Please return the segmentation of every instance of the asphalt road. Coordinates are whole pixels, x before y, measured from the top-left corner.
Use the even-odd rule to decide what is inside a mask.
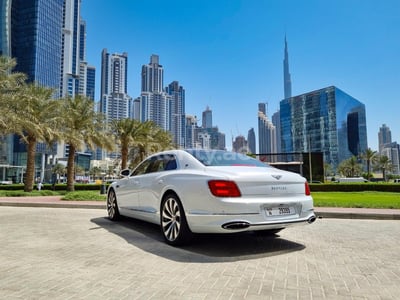
[[[105,210],[31,207],[5,207],[0,207],[0,299],[400,299],[400,221],[391,220],[319,219],[312,225],[288,228],[275,236],[261,237],[251,233],[236,235],[206,235],[196,236],[191,245],[183,248],[176,248],[166,245],[163,241],[158,227],[134,220],[125,219],[117,223],[107,220]]]

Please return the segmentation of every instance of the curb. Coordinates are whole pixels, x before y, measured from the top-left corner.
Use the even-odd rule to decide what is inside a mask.
[[[316,209],[315,213],[318,219],[327,218],[348,219],[362,219],[381,220],[400,220],[400,215],[396,214],[389,214],[369,213],[339,212],[318,212]]]
[[[18,202],[0,202],[0,207],[2,206],[17,207],[36,207],[57,208],[69,208],[88,209],[106,209],[106,205],[104,204],[91,204],[69,203],[38,203]]]
[[[400,220],[400,210],[396,209],[393,210],[389,209],[356,209],[315,207],[314,210],[317,218],[321,219],[326,218],[349,219],[360,219],[383,220]],[[20,199],[17,201],[13,198],[0,198],[0,206],[19,207],[35,207],[58,208],[89,209],[101,209],[106,210],[106,202],[74,201],[61,201],[60,198],[54,197],[43,197],[41,198],[30,198]]]

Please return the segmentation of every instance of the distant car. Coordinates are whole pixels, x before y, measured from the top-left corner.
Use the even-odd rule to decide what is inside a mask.
[[[302,224],[313,223],[316,219],[313,208],[313,201],[307,181],[297,174],[277,169],[248,156],[232,152],[209,150],[171,150],[152,155],[139,164],[133,172],[124,169],[120,174],[125,177],[110,184],[107,193],[107,207],[108,215],[111,220],[116,220],[122,215],[136,218],[160,225],[162,233],[167,243],[173,245],[180,245],[188,241],[193,233],[230,233],[246,231],[276,232],[288,226]]]
[[[345,178],[339,178],[338,181],[340,183],[352,183],[363,182],[367,182],[369,181],[362,177],[347,177]]]

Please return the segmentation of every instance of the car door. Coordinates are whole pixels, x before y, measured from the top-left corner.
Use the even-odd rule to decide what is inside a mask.
[[[118,197],[118,204],[121,209],[131,214],[137,213],[140,210],[139,205],[140,181],[140,177],[145,174],[146,170],[152,162],[152,159],[147,159],[140,164],[132,173],[129,177],[120,180],[117,186],[116,185]]]
[[[139,195],[139,203],[141,211],[148,213],[155,214],[159,209],[161,197],[161,194],[165,185],[165,178],[166,172],[174,171],[177,167],[175,155],[165,154],[156,157],[156,158],[150,167],[146,170],[146,174],[142,175],[140,179],[140,183],[141,191]]]

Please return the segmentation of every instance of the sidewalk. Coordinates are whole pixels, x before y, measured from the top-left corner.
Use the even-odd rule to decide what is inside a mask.
[[[63,201],[60,196],[45,196],[41,197],[0,197],[0,206],[9,206],[32,207],[69,208],[103,209],[106,210],[106,203],[99,201]],[[391,220],[400,220],[400,209],[377,209],[355,208],[324,207],[315,207],[314,209],[317,217],[322,218],[360,219],[368,219]]]

